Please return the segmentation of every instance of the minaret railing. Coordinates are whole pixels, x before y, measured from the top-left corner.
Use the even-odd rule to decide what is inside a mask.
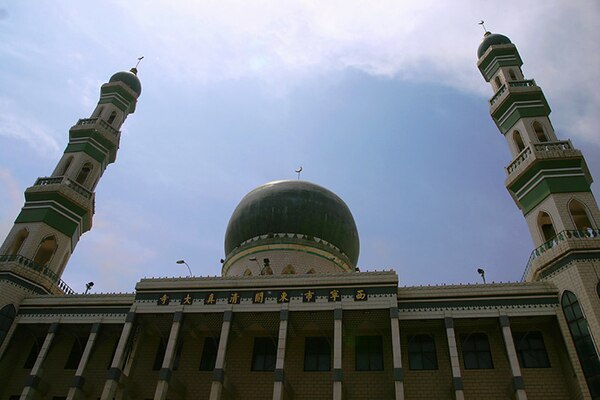
[[[119,132],[119,131],[102,119],[100,118],[88,118],[84,119],[79,119],[75,126],[96,125],[97,125],[101,127],[103,129],[115,136],[118,136]]]
[[[530,256],[524,272],[520,281],[524,281],[526,277],[530,274],[534,260],[549,251],[550,251],[561,243],[567,240],[576,240],[581,241],[600,238],[600,229],[593,229],[590,228],[582,230],[563,230],[554,237],[533,250]]]
[[[495,94],[489,101],[490,106],[493,106],[503,95],[508,89],[512,88],[535,87],[537,86],[535,80],[529,79],[530,80],[514,81],[508,81],[508,88],[506,84],[502,85]]]
[[[0,263],[16,263],[27,268],[34,270],[41,273],[46,276],[62,290],[67,295],[71,294],[75,294],[75,291],[68,286],[60,277],[46,266],[41,265],[36,263],[28,258],[21,255],[0,255]]]
[[[575,150],[569,140],[565,141],[545,142],[539,143],[535,143],[527,147],[519,153],[513,161],[506,168],[507,175],[510,175],[533,154],[538,158],[549,158],[548,155],[552,152],[560,152],[559,156],[566,156],[562,152]]]
[[[64,184],[79,194],[83,196],[88,199],[92,199],[94,193],[80,184],[64,176],[60,176],[58,177],[41,177],[36,180],[34,186],[44,186],[58,184]]]

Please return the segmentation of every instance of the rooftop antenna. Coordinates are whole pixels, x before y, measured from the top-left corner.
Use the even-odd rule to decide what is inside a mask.
[[[481,25],[484,30],[484,33],[488,33],[487,29],[485,28],[484,21],[482,20],[477,24]]]
[[[298,180],[300,180],[300,173],[302,172],[303,168],[301,165],[299,168],[294,171],[298,174]]]

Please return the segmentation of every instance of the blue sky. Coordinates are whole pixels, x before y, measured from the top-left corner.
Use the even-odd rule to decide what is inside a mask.
[[[506,142],[490,119],[487,100],[494,94],[476,69],[476,51],[484,31],[476,23],[483,18],[489,30],[508,35],[517,46],[524,61],[523,71],[542,87],[553,111],[550,117],[559,136],[583,150],[593,176],[600,179],[599,92],[600,48],[597,29],[600,6],[594,1],[505,1],[499,10],[497,2],[457,1],[442,5],[435,1],[333,1],[329,2],[231,1],[174,2],[166,1],[0,1],[0,237],[4,238],[23,203],[23,192],[39,176],[49,176],[67,144],[69,128],[80,118],[89,117],[97,101],[100,87],[114,72],[132,67],[138,56],[145,55],[139,73],[143,88],[136,112],[125,123],[116,164],[110,165],[96,189],[96,212],[93,229],[82,237],[62,279],[81,292],[86,281],[94,281],[99,292],[130,291],[143,276],[185,276],[187,270],[174,260],[185,258],[196,275],[219,275],[226,224],[238,201],[253,188],[268,181],[295,178],[294,169],[303,165],[302,178],[329,188],[346,201],[356,219],[361,241],[360,267],[364,270],[396,269],[402,285],[480,282],[476,269],[483,266],[489,281],[518,281],[533,247],[524,219],[504,187],[504,168],[511,160]]]

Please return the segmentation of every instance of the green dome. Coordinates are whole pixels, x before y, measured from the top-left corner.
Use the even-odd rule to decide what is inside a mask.
[[[501,34],[492,34],[487,31],[483,40],[479,46],[477,51],[478,59],[481,58],[488,48],[493,45],[506,44],[510,44],[511,42],[509,38]]]
[[[244,197],[234,211],[228,225],[225,237],[225,252],[228,256],[234,249],[247,240],[262,235],[273,233],[290,233],[307,235],[327,241],[340,249],[355,267],[359,254],[359,241],[357,229],[352,215],[348,207],[337,195],[326,189],[310,182],[295,180],[269,182],[253,190]]]
[[[123,71],[115,73],[110,79],[109,82],[115,82],[119,81],[125,84],[131,89],[139,96],[141,93],[141,84],[136,74],[137,70],[136,71],[133,67],[131,71]]]

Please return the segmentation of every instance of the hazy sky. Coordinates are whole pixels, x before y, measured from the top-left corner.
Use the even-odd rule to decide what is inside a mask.
[[[504,187],[505,167],[511,160],[507,144],[489,116],[488,100],[493,94],[476,67],[476,51],[484,31],[476,24],[483,18],[489,30],[507,35],[517,46],[524,61],[523,72],[542,87],[553,111],[550,117],[559,136],[583,150],[592,174],[600,180],[600,79],[599,2],[589,1],[312,1],[4,1],[0,1],[0,241],[6,235],[23,204],[23,192],[39,176],[50,175],[67,144],[69,127],[90,115],[98,99],[100,86],[116,71],[129,69],[140,55],[145,57],[138,71],[143,88],[136,111],[124,124],[117,162],[109,166],[96,190],[96,211],[93,229],[82,237],[62,278],[77,291],[84,291],[84,282],[93,281],[98,292],[132,291],[138,279],[147,276],[185,276],[188,270],[174,261],[185,258],[196,275],[220,275],[224,233],[232,211],[246,192],[267,181],[295,178],[294,168],[303,166],[302,178],[326,187],[344,199],[355,216],[361,242],[361,270],[396,269],[402,285],[480,282],[476,269],[484,267],[488,281],[519,281],[533,245],[523,217]]]

